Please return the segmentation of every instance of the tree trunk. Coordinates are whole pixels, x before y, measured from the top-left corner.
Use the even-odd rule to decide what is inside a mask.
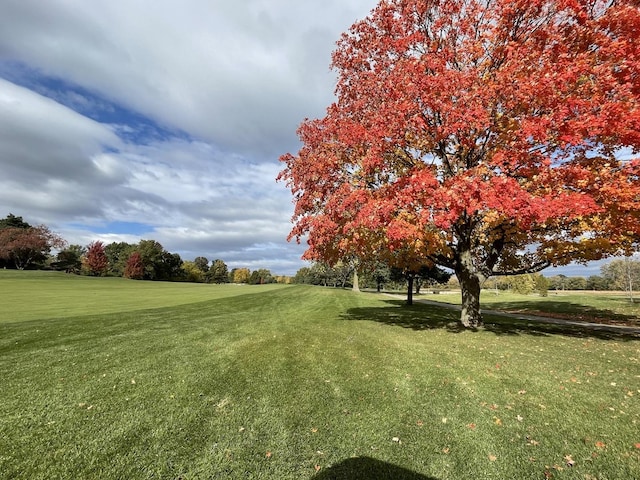
[[[408,285],[407,296],[407,305],[412,305],[413,303],[413,285],[414,277],[410,274],[407,278]]]
[[[469,252],[462,252],[455,272],[461,288],[462,305],[460,321],[465,328],[476,328],[483,324],[480,309],[481,278],[473,266],[471,256]]]
[[[353,278],[353,291],[358,292],[360,292],[359,286],[359,282],[357,270],[354,269]]]

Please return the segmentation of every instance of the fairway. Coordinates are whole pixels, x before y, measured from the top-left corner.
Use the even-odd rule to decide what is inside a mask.
[[[409,308],[388,297],[320,287],[168,284],[42,274],[38,272],[0,272],[4,309],[0,330],[0,479],[372,479],[634,479],[640,477],[640,342],[634,338],[587,331],[559,334],[541,327],[520,327],[505,320],[475,332],[458,330],[454,311],[422,304]],[[91,311],[87,295],[108,296],[109,301]]]

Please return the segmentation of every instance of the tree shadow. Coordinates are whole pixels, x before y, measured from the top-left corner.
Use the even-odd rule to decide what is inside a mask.
[[[454,333],[459,333],[467,330],[459,322],[459,312],[452,309],[450,307],[416,303],[410,306],[406,305],[403,300],[383,300],[387,306],[377,307],[365,307],[348,309],[343,315],[343,320],[354,321],[370,321],[419,331],[439,329]],[[640,339],[640,333],[632,331],[623,331],[611,329],[609,325],[592,326],[557,323],[545,323],[484,313],[484,325],[481,329],[499,335],[521,335],[538,336],[561,335],[583,338],[594,338],[606,340],[629,341]]]
[[[367,457],[348,458],[334,466],[322,470],[313,477],[312,480],[439,480],[433,477],[428,477],[398,466],[375,459]]]
[[[459,323],[459,313],[449,308],[415,303],[409,306],[402,300],[383,300],[387,307],[372,307],[352,308],[347,310],[343,317],[346,320],[372,321],[416,330],[445,329],[456,334],[465,330]]]
[[[549,299],[539,300],[532,299],[525,301],[509,301],[492,303],[486,307],[495,310],[499,310],[524,314],[541,315],[547,314],[559,318],[563,318],[575,320],[601,322],[611,325],[636,325],[640,327],[640,323],[637,316],[618,313],[608,309],[603,309],[588,305],[581,304],[573,302],[559,301],[554,301]],[[626,303],[629,299],[621,298],[619,299],[609,299],[610,302]]]

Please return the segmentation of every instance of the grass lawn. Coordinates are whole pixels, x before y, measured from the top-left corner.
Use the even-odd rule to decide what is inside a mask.
[[[308,286],[247,287],[167,284],[53,276],[47,279],[37,272],[23,272],[15,278],[0,277],[4,310],[0,324],[0,478],[51,479],[374,479],[640,479],[640,341],[635,338],[574,331],[560,334],[543,326],[522,328],[505,320],[474,333],[456,328],[457,312],[421,304],[408,309],[389,297]],[[115,295],[95,315],[87,312],[87,291],[111,295],[115,284],[123,301],[121,312]],[[42,304],[44,298],[51,302],[51,315]],[[13,305],[18,291],[25,302]]]
[[[636,326],[640,326],[640,302],[631,303],[628,297],[619,293],[609,292],[574,291],[568,292],[562,292],[550,291],[547,297],[542,297],[536,294],[524,295],[501,291],[483,290],[481,297],[481,304],[483,308],[511,312],[543,315],[581,321]],[[447,292],[439,295],[425,294],[417,297],[445,303],[460,304],[460,293]]]

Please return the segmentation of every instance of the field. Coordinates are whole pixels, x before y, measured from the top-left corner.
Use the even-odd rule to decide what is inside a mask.
[[[165,284],[28,272],[0,271],[3,306],[0,318],[0,479],[9,479],[369,479],[631,479],[640,478],[640,341],[635,337],[555,327],[530,326],[490,316],[487,327],[475,332],[459,330],[452,310],[419,304],[409,308],[386,296],[317,287]]]

